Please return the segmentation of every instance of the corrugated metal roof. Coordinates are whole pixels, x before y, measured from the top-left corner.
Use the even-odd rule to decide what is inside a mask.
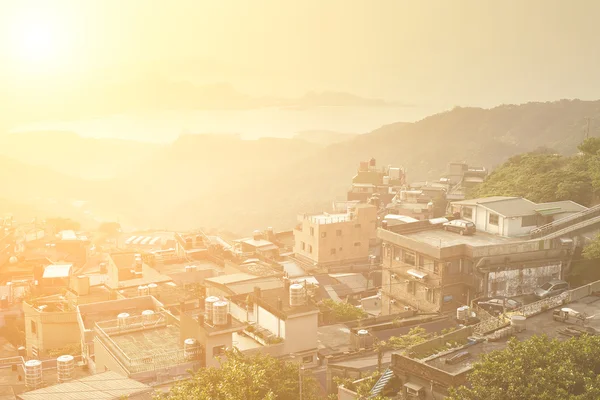
[[[149,386],[132,379],[127,378],[115,372],[109,371],[101,373],[65,383],[55,385],[21,394],[17,398],[24,400],[87,400],[91,399],[100,400],[112,400],[137,394],[147,393],[150,400],[152,388]]]

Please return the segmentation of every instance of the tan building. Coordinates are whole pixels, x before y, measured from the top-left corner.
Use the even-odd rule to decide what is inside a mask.
[[[414,222],[378,230],[378,235],[382,242],[382,315],[396,314],[407,305],[426,312],[449,311],[463,305],[469,305],[474,298],[485,296],[503,296],[510,297],[533,293],[534,289],[553,279],[562,279],[571,256],[571,244],[550,240],[533,241],[502,237],[479,231],[473,235],[464,235],[443,230],[442,220],[435,220]]]
[[[102,285],[90,286],[89,277],[85,276],[72,277],[70,288],[62,295],[55,295],[38,298],[32,300],[24,301],[22,305],[25,323],[26,348],[28,357],[39,357],[51,350],[63,349],[67,347],[77,346],[80,342],[79,328],[76,309],[78,305],[110,300],[110,291]]]
[[[294,253],[299,257],[322,266],[330,266],[364,262],[368,262],[370,242],[376,238],[377,207],[369,204],[359,204],[344,213],[334,214],[323,213],[321,214],[299,215],[299,222],[294,231]]]

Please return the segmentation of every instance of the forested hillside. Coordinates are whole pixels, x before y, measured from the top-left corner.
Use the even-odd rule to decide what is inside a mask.
[[[486,181],[477,187],[469,195],[473,197],[482,197],[499,195],[512,196],[521,196],[536,202],[544,202],[564,200],[571,200],[584,205],[589,206],[596,203],[600,192],[600,138],[588,138],[579,147],[580,153],[572,156],[561,156],[546,149],[512,157],[505,163],[493,171]]]

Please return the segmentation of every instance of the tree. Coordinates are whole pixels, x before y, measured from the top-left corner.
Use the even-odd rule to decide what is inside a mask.
[[[600,147],[600,138],[596,137],[592,137],[585,139],[578,147],[578,148],[582,153],[590,155],[599,155]]]
[[[324,299],[322,304],[329,309],[332,313],[336,321],[340,322],[358,320],[366,317],[367,313],[363,310],[345,302],[337,302],[333,300],[329,299]]]
[[[600,337],[585,335],[579,338],[572,338],[566,341],[560,341],[543,336],[536,336],[521,342],[514,338],[509,341],[507,348],[484,355],[480,361],[474,365],[473,370],[469,375],[469,386],[450,390],[449,400],[592,400],[600,399]]]
[[[583,257],[589,260],[600,259],[600,235],[598,235],[593,241],[585,245],[585,246],[582,253]]]
[[[169,393],[157,395],[156,400],[185,400],[189,399],[212,400],[232,400],[236,399],[255,400],[272,400],[279,399],[294,400],[299,399],[299,368],[298,364],[284,362],[269,355],[260,354],[252,356],[247,356],[235,349],[226,352],[226,358],[222,359],[220,368],[213,367],[200,369],[191,379],[179,383],[172,387]],[[310,371],[305,371],[302,375],[302,400],[315,400],[319,398],[318,387],[315,379],[310,375]]]

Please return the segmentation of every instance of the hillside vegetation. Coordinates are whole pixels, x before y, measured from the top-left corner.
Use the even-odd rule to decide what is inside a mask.
[[[126,141],[105,142],[83,139],[75,135],[56,134],[60,149],[47,153],[54,134],[50,133],[39,139],[33,136],[4,140],[0,152],[11,158],[0,158],[3,189],[0,196],[13,203],[26,200],[41,213],[46,212],[47,201],[41,206],[40,199],[86,200],[93,213],[114,220],[118,218],[124,227],[185,229],[214,228],[245,235],[255,229],[272,226],[277,230],[292,229],[298,213],[329,210],[333,199],[344,198],[360,161],[374,156],[380,166],[391,164],[405,166],[409,180],[437,180],[452,160],[493,168],[510,161],[493,173],[489,180],[477,190],[477,195],[498,194],[522,195],[536,201],[545,201],[569,198],[586,205],[593,202],[600,186],[598,160],[592,148],[582,156],[575,156],[590,117],[590,137],[600,136],[600,101],[563,101],[548,103],[532,103],[515,106],[500,106],[492,109],[460,108],[431,116],[415,123],[397,123],[330,145],[295,138],[281,139],[266,138],[250,141],[227,135],[184,135],[170,145],[158,146]],[[89,180],[108,171],[113,175],[102,180]],[[536,150],[542,146],[546,149],[529,155],[514,156]],[[29,154],[26,148],[37,145]]]
[[[512,157],[508,161],[492,172],[486,181],[477,187],[470,193],[470,197],[482,197],[499,195],[510,196],[521,196],[536,202],[544,202],[564,200],[572,200],[583,205],[590,206],[596,201],[600,192],[600,142],[600,138],[589,138],[579,146],[581,153],[573,156],[563,156],[545,151],[533,152]]]

